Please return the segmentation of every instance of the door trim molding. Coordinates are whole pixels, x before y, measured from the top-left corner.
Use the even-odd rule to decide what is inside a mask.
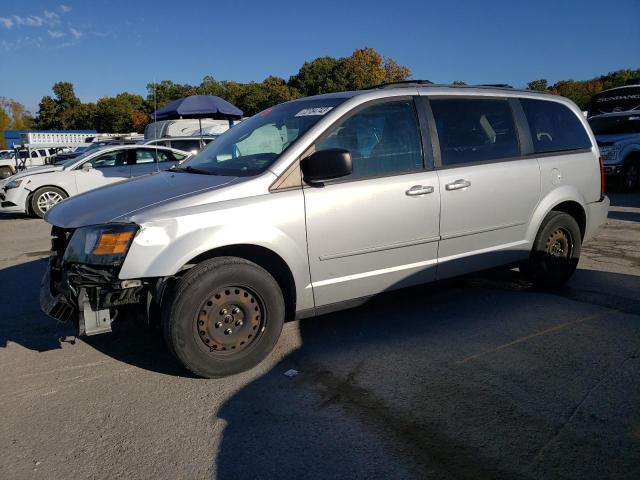
[[[472,230],[455,232],[450,234],[442,235],[440,240],[447,240],[455,238],[477,234],[485,233],[498,230],[519,226],[525,225],[527,222],[515,222],[513,223],[498,225],[481,229]]]
[[[331,260],[341,258],[389,250],[411,246],[436,242],[440,240],[440,236],[435,236],[422,239],[418,239],[387,245],[376,246],[352,251],[333,254],[320,256],[318,260],[322,261]]]

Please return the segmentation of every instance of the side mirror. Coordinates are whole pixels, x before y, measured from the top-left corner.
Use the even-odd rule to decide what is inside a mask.
[[[352,159],[349,151],[342,149],[326,149],[317,151],[301,160],[300,165],[304,181],[310,184],[322,183],[325,181],[346,176],[352,173]]]
[[[86,172],[90,171],[93,167],[93,165],[89,162],[88,162],[84,164],[83,163],[82,170]]]

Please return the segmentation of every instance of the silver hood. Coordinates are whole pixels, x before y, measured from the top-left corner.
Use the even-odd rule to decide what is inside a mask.
[[[84,226],[102,224],[117,220],[126,222],[129,216],[144,209],[182,197],[198,194],[217,189],[234,181],[238,177],[217,176],[178,172],[165,171],[152,174],[107,186],[69,198],[59,203],[48,212],[44,219],[50,224],[65,228],[76,228]]]

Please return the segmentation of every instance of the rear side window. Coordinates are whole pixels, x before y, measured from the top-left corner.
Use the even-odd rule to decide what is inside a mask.
[[[563,151],[591,148],[591,142],[582,124],[574,113],[566,106],[557,102],[529,99],[519,99],[522,106],[528,122],[535,153]]]
[[[517,134],[512,112],[508,100],[496,99],[470,99],[430,99],[430,104],[432,108],[436,124],[440,146],[442,165],[446,166],[495,160],[519,156],[520,152]]]

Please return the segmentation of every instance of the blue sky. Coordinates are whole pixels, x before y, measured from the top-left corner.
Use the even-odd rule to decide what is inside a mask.
[[[123,91],[145,94],[148,81],[167,79],[182,83],[198,83],[209,74],[220,80],[259,81],[271,74],[288,78],[306,61],[322,55],[345,56],[360,47],[371,47],[411,68],[415,77],[445,83],[460,79],[470,83],[508,83],[523,87],[527,81],[543,77],[552,82],[564,78],[584,79],[621,68],[640,68],[640,0],[558,0],[554,2],[510,1],[431,1],[427,0],[382,2],[341,0],[295,1],[190,0],[186,1],[90,0],[37,1],[23,0],[0,0],[0,95],[19,100],[34,112],[42,95],[49,94],[54,81],[73,81],[77,94],[86,102]]]

